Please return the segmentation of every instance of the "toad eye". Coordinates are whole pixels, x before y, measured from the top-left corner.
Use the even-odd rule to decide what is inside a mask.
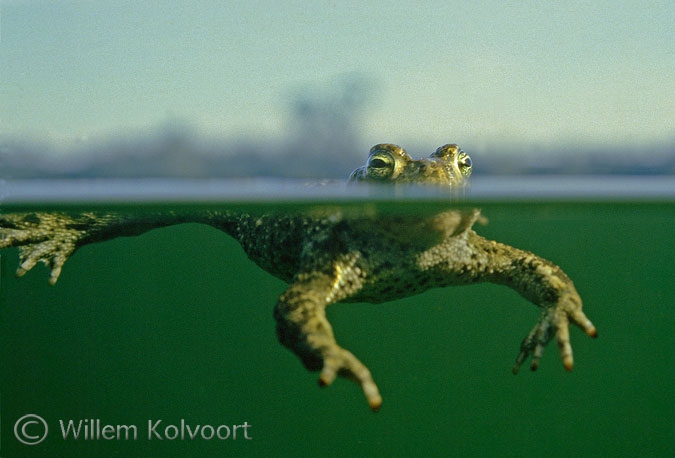
[[[459,155],[457,161],[458,167],[459,165],[460,170],[463,175],[467,176],[471,174],[472,165],[472,161],[468,154],[467,154],[462,151]]]
[[[389,152],[381,150],[375,150],[369,157],[367,164],[367,172],[369,177],[375,179],[384,179],[389,178],[393,175],[395,166],[395,159]]]
[[[369,162],[368,166],[372,167],[377,168],[386,168],[387,166],[387,161],[381,158],[372,158]]]
[[[470,167],[472,166],[472,161],[468,154],[463,153],[459,158],[457,163],[461,166]]]

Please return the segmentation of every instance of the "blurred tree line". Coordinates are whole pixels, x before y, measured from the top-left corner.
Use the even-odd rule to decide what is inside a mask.
[[[74,178],[97,177],[133,178],[144,177],[243,177],[260,176],[298,178],[330,178],[343,179],[355,168],[364,163],[367,148],[360,136],[360,127],[365,121],[367,103],[371,101],[377,88],[373,82],[357,75],[349,75],[328,94],[300,87],[292,96],[287,132],[280,138],[264,139],[248,137],[232,138],[215,138],[202,135],[188,123],[175,118],[168,120],[156,130],[143,135],[119,135],[101,142],[84,142],[68,151],[62,151],[56,146],[24,138],[0,137],[0,178]],[[560,150],[529,148],[523,150],[503,145],[481,148],[462,143],[463,148],[471,154],[475,164],[474,173],[483,175],[498,174],[605,174],[652,175],[675,174],[675,138],[668,144],[637,151],[634,146],[610,150],[578,146]],[[422,140],[417,147],[402,144],[414,155],[425,155],[440,145],[425,145]]]

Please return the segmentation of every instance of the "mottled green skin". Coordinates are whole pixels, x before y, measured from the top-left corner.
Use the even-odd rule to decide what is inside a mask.
[[[132,214],[87,212],[74,215],[61,213],[20,213],[0,215],[0,248],[19,245],[21,262],[16,274],[22,275],[38,262],[45,262],[51,269],[50,282],[55,283],[67,258],[82,245],[121,236],[139,234],[154,228],[185,222],[201,222],[223,230],[238,240],[248,256],[263,269],[289,283],[289,287],[280,297],[274,311],[279,340],[298,355],[308,369],[320,371],[321,385],[331,384],[338,374],[360,384],[372,409],[380,409],[381,397],[368,369],[353,354],[336,344],[324,307],[337,302],[384,302],[420,293],[430,288],[487,281],[507,285],[542,309],[540,319],[522,344],[513,372],[530,356],[533,370],[537,367],[545,346],[555,334],[565,368],[572,369],[572,357],[568,327],[570,322],[577,324],[589,335],[596,336],[595,328],[581,310],[581,300],[569,278],[555,265],[531,253],[483,238],[471,229],[479,214],[478,210],[450,210],[427,216],[379,214],[366,210],[359,213],[327,208],[292,214],[255,215],[230,212],[175,212]],[[413,160],[399,146],[383,144],[372,147],[367,165],[352,172],[349,182],[402,183],[434,184],[455,189],[463,187],[471,172],[471,161],[457,145],[446,145],[425,159]]]

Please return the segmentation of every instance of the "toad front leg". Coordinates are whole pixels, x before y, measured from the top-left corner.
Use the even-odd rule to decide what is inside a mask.
[[[487,281],[508,286],[533,303],[541,309],[541,314],[535,326],[522,342],[520,351],[512,371],[516,374],[522,364],[531,356],[530,368],[534,371],[538,368],[544,349],[554,335],[564,367],[570,371],[573,366],[573,359],[569,333],[569,323],[575,324],[591,337],[597,337],[596,328],[583,312],[581,299],[569,277],[556,265],[529,252],[483,238],[472,231],[467,231],[460,236],[447,239],[444,243],[425,252],[418,259],[419,268],[431,271],[434,276],[443,275],[442,285],[465,284]]]
[[[141,213],[91,212],[72,213],[54,212],[32,212],[0,214],[0,249],[11,247],[19,247],[20,263],[15,275],[22,276],[40,262],[44,263],[50,270],[49,283],[53,285],[57,282],[65,262],[83,245],[107,240],[122,236],[133,236],[141,234],[152,229],[190,221],[209,223],[209,215],[185,215],[174,212]]]
[[[573,358],[569,332],[570,323],[575,324],[591,337],[597,337],[596,328],[582,310],[582,301],[569,277],[556,265],[532,253],[480,237],[474,233],[470,233],[470,239],[472,244],[488,255],[489,262],[486,280],[509,286],[541,309],[540,317],[534,327],[523,341],[513,369],[515,375],[521,366],[531,355],[530,369],[534,371],[538,368],[545,345],[555,336],[561,359],[565,368],[569,371],[573,366]]]
[[[53,285],[57,282],[64,264],[73,253],[80,247],[85,244],[116,237],[116,228],[125,226],[135,227],[126,223],[128,218],[123,215],[106,214],[90,212],[71,214],[56,212],[34,212],[32,213],[13,213],[0,215],[0,249],[11,247],[19,247],[20,264],[16,272],[16,276],[22,276],[40,262],[46,264],[50,270],[49,283]]]
[[[307,369],[313,371],[320,371],[319,385],[324,386],[330,385],[338,375],[350,379],[360,385],[372,410],[377,411],[381,406],[382,398],[368,368],[350,352],[339,346],[335,340],[331,326],[325,315],[325,307],[339,299],[338,295],[343,288],[346,270],[336,266],[334,273],[330,274],[320,273],[297,274],[290,286],[281,296],[275,308],[274,315],[277,321],[277,334],[281,343],[290,349],[300,358]]]

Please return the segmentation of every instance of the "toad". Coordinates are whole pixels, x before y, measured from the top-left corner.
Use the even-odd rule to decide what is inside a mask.
[[[182,210],[127,213],[103,211],[6,213],[0,215],[0,248],[19,247],[20,260],[17,275],[22,276],[40,261],[50,268],[49,283],[55,284],[67,259],[81,246],[122,236],[138,235],[152,229],[187,222],[199,222],[218,228],[236,239],[250,258],[263,269],[288,283],[288,287],[279,298],[274,310],[278,340],[297,355],[308,370],[318,371],[320,386],[330,386],[339,375],[360,384],[371,409],[377,411],[383,401],[369,369],[357,357],[337,343],[325,312],[327,306],[341,302],[385,302],[420,293],[431,288],[489,282],[508,286],[541,309],[539,319],[522,342],[513,369],[514,374],[528,358],[532,371],[538,367],[545,346],[555,337],[563,365],[568,370],[572,370],[573,360],[569,331],[570,322],[592,337],[597,335],[595,327],[582,311],[582,302],[570,278],[556,265],[532,253],[481,237],[471,228],[480,217],[480,210],[452,208],[430,214],[379,213],[371,208],[357,213],[333,207],[314,207],[303,212],[255,214],[231,210]],[[472,170],[471,158],[455,144],[441,146],[429,158],[413,159],[399,146],[381,143],[371,148],[367,163],[352,173],[348,182],[393,185],[430,185],[455,190],[465,187]]]

